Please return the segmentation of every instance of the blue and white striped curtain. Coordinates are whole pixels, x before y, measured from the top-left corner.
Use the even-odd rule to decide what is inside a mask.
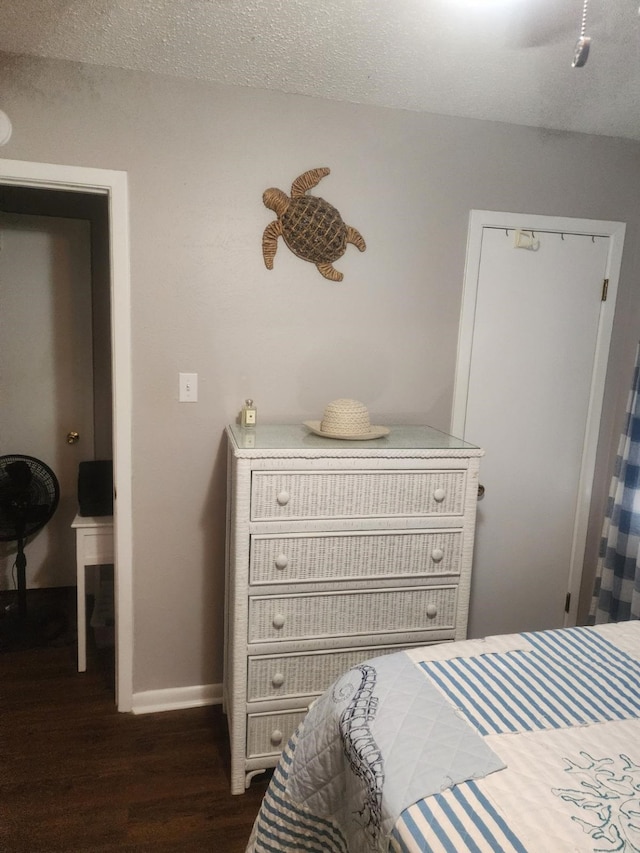
[[[637,351],[633,382],[627,407],[626,427],[621,436],[609,496],[589,617],[589,624],[596,624],[640,619],[640,344]]]

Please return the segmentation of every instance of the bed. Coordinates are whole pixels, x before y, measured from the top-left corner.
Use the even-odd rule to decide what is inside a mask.
[[[399,853],[486,851],[564,853],[571,851],[640,851],[640,621],[526,633],[424,647],[367,661],[346,672],[314,704],[281,755],[256,820],[246,853],[382,853],[389,850]]]

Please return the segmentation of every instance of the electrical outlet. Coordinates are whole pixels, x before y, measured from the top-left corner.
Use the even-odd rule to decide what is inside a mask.
[[[179,373],[179,402],[197,402],[198,398],[198,373]]]

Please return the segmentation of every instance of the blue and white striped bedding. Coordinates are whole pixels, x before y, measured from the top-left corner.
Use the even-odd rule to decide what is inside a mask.
[[[457,785],[445,791],[419,801],[403,813],[392,833],[391,849],[395,851],[447,851],[451,853],[459,851],[507,851],[517,853],[525,853],[526,849],[512,830],[501,813],[482,792],[476,781]]]
[[[634,659],[589,627],[523,634],[531,650],[442,661],[423,661],[420,665],[482,735],[511,733],[582,725],[640,716],[640,661]]]
[[[397,668],[408,657],[426,680],[490,750],[503,769],[488,766],[464,777],[445,779],[412,802],[374,844],[363,835],[353,834],[348,822],[354,808],[351,804],[341,823],[317,806],[323,799],[316,796],[312,810],[292,802],[292,769],[296,746],[295,735],[274,775],[248,850],[257,853],[312,853],[392,850],[396,853],[526,853],[569,853],[573,851],[640,851],[640,621],[620,624],[532,633],[427,647],[384,659]],[[437,752],[439,732],[437,726],[413,731],[413,753],[420,755],[420,762],[406,762],[407,779]],[[384,779],[382,803],[397,801],[395,773]],[[392,767],[396,747],[386,750]],[[402,756],[407,754],[407,744],[396,744]],[[403,694],[403,707],[413,702]]]

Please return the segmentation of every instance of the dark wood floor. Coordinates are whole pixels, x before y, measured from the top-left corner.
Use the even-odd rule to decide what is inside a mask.
[[[112,653],[88,645],[88,672],[76,673],[76,644],[63,639],[47,647],[0,652],[0,852],[5,853],[53,853],[75,851],[86,853],[129,853],[183,851],[211,851],[215,853],[242,853],[267,783],[265,779],[255,778],[248,793],[233,798],[229,792],[229,760],[225,718],[219,706],[147,715],[119,714],[114,705]]]

